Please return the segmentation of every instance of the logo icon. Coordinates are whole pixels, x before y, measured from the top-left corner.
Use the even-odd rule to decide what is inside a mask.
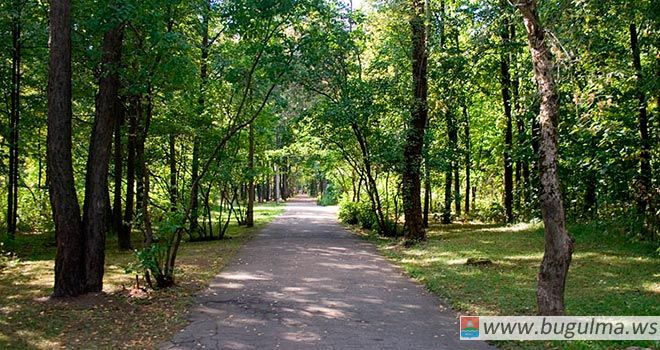
[[[473,316],[460,316],[460,338],[470,339],[479,337],[479,317]]]

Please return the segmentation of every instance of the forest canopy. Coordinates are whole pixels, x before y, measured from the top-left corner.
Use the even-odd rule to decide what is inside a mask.
[[[659,121],[660,86],[659,7],[656,1],[564,0],[553,1],[393,0],[351,2],[338,0],[180,0],[144,1],[126,0],[74,1],[11,0],[0,3],[0,180],[1,236],[6,252],[15,251],[22,235],[38,234],[56,246],[54,296],[73,296],[103,290],[105,247],[113,241],[123,250],[135,249],[139,272],[154,289],[175,285],[176,257],[182,243],[223,239],[230,222],[253,226],[255,202],[281,201],[303,192],[317,198],[320,205],[340,205],[339,219],[387,237],[402,237],[407,247],[425,240],[428,225],[462,222],[514,223],[544,221],[546,242],[537,295],[541,314],[564,314],[563,293],[573,247],[567,223],[617,223],[631,240],[657,243],[660,238]]]

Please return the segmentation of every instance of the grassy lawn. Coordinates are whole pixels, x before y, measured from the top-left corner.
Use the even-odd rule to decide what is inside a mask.
[[[434,225],[430,228],[428,241],[411,248],[403,248],[397,241],[369,236],[385,255],[402,266],[414,278],[425,284],[429,290],[448,301],[459,313],[469,315],[534,315],[536,307],[535,293],[536,277],[543,253],[543,231],[540,225],[524,224],[506,227],[493,225],[458,224],[449,226]],[[620,230],[590,225],[570,227],[570,231],[576,240],[573,258],[568,277],[566,294],[567,314],[572,315],[660,315],[660,259],[652,245],[632,241]],[[496,345],[504,349],[618,349],[634,345],[653,348],[659,347],[652,342],[497,342]],[[489,258],[494,264],[484,267],[470,266],[465,264],[468,258]]]
[[[47,297],[52,291],[55,246],[53,235],[18,235],[16,243],[19,258],[0,267],[0,349],[40,349],[75,348],[86,349],[153,348],[167,340],[185,325],[186,310],[192,300],[191,296],[204,287],[232,257],[241,245],[251,238],[258,228],[263,226],[283,211],[282,207],[272,204],[255,206],[255,228],[249,229],[231,224],[227,234],[228,238],[218,241],[187,243],[182,245],[177,259],[176,286],[167,290],[151,291],[140,298],[130,297],[129,290],[135,282],[135,275],[125,274],[125,267],[134,261],[134,253],[117,251],[115,237],[110,237],[106,260],[106,271],[104,279],[104,292],[97,295],[89,295],[71,300],[52,300]]]

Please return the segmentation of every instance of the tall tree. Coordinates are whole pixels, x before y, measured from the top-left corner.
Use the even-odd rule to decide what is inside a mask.
[[[468,214],[470,213],[470,191],[471,185],[470,181],[471,161],[471,149],[470,126],[470,119],[467,107],[464,103],[462,107],[464,116],[464,126],[465,148],[465,213]]]
[[[176,135],[172,132],[170,132],[169,137],[169,148],[168,152],[169,172],[169,182],[170,210],[174,212],[177,210],[178,196],[177,165],[176,158]]]
[[[502,2],[501,6],[505,12],[503,19],[503,23],[500,30],[500,35],[502,42],[500,57],[500,71],[501,91],[504,109],[505,119],[506,120],[505,129],[504,162],[504,204],[506,220],[507,223],[512,223],[514,219],[513,214],[513,167],[512,152],[513,148],[512,141],[512,123],[511,96],[510,92],[511,88],[510,63],[510,35],[508,11],[506,11],[508,6],[506,2]]]
[[[55,225],[57,248],[55,266],[55,279],[53,296],[58,297],[76,296],[84,292],[85,282],[84,256],[83,251],[84,243],[80,217],[80,209],[74,184],[72,157],[72,132],[71,33],[70,0],[52,0],[49,15],[50,43],[48,93],[47,171],[51,206]]]
[[[201,18],[200,72],[200,85],[198,102],[199,114],[202,115],[205,109],[205,98],[206,88],[208,81],[208,58],[210,46],[212,42],[209,35],[209,23],[211,12],[211,1],[205,0],[203,6]],[[199,187],[198,185],[199,181],[200,151],[201,144],[199,139],[196,135],[193,142],[192,167],[192,183],[191,202],[192,206],[190,214],[190,230],[193,231],[198,228]]]
[[[541,98],[539,118],[540,128],[539,151],[540,187],[540,205],[545,228],[545,250],[538,277],[537,297],[538,311],[540,315],[563,315],[565,311],[564,300],[564,294],[566,278],[571,260],[573,247],[572,240],[566,229],[563,204],[558,173],[558,147],[557,126],[559,115],[559,100],[554,77],[554,67],[552,55],[545,41],[545,31],[539,19],[535,0],[524,0],[516,5],[522,14],[528,36],[529,48],[534,69],[534,73]]]
[[[640,154],[640,169],[639,173],[640,191],[638,195],[637,208],[639,215],[645,217],[652,189],[651,148],[651,144],[648,127],[649,123],[647,112],[647,105],[646,96],[643,90],[643,79],[639,45],[638,44],[637,26],[633,23],[629,25],[630,40],[630,44],[632,55],[633,66],[635,70],[636,82],[636,96],[638,100],[638,125],[640,136],[641,145]]]
[[[114,166],[113,213],[112,224],[114,232],[117,236],[119,248],[122,250],[127,250],[131,249],[130,235],[127,235],[128,231],[123,229],[122,210],[122,198],[123,160],[122,125],[124,121],[125,109],[121,101],[117,101],[118,106],[116,108],[117,113],[118,113],[114,128]]]
[[[255,146],[255,142],[254,123],[250,123],[249,128],[249,138],[248,161],[248,198],[246,214],[246,227],[254,227],[254,212],[255,190],[255,168],[254,164]]]
[[[22,45],[21,30],[22,32],[21,14],[24,3],[22,0],[15,0],[12,2],[11,29],[12,42],[11,49],[11,75],[9,123],[9,164],[7,196],[7,233],[9,238],[13,239],[16,233],[17,225],[18,191],[19,173],[19,134],[21,85],[22,74],[21,67]]]
[[[424,1],[420,0],[412,0],[410,23],[412,42],[413,105],[405,136],[404,161],[402,176],[403,196],[405,223],[405,240],[410,243],[425,239],[425,232],[422,215],[420,191],[421,193],[420,172],[425,130],[428,117],[428,108],[427,99],[428,91],[427,68],[428,63],[427,42],[427,28],[425,24],[426,8]]]
[[[85,196],[82,221],[85,233],[86,292],[98,292],[102,291],[105,254],[105,239],[108,229],[108,220],[107,215],[110,211],[108,207],[108,175],[113,133],[119,112],[119,91],[120,83],[119,72],[123,35],[123,24],[116,24],[104,34],[102,49],[101,75],[96,103],[96,113],[88,153],[85,189]]]

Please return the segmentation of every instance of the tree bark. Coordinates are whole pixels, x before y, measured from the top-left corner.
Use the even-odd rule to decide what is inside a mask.
[[[117,112],[118,113],[114,128],[114,185],[113,208],[113,224],[112,222],[113,229],[117,235],[118,243],[120,250],[130,250],[131,248],[130,236],[125,235],[124,232],[122,218],[122,189],[123,167],[122,127],[125,109],[122,103],[118,101]]]
[[[49,14],[50,36],[50,48],[48,90],[48,125],[47,148],[47,172],[51,205],[56,234],[57,247],[55,267],[54,297],[65,297],[76,296],[84,292],[85,280],[84,257],[84,236],[81,228],[80,209],[74,183],[72,159],[72,134],[71,33],[70,0],[52,0]]]
[[[629,30],[633,64],[636,74],[636,94],[638,101],[638,123],[641,145],[640,153],[639,194],[638,192],[637,208],[638,214],[643,218],[646,214],[647,208],[650,202],[652,187],[651,150],[649,133],[646,96],[642,88],[643,84],[643,80],[639,46],[638,45],[637,30],[635,24],[630,24]]]
[[[135,187],[135,177],[136,173],[135,169],[136,163],[136,150],[138,122],[140,111],[139,103],[140,97],[136,95],[132,95],[130,101],[130,107],[128,133],[126,170],[126,190],[125,207],[121,233],[122,237],[121,239],[130,242],[130,238],[132,230],[134,213]]]
[[[21,51],[22,47],[21,32],[21,5],[18,1],[14,1],[13,10],[17,12],[12,15],[11,25],[12,43],[12,62],[11,85],[10,99],[9,148],[9,166],[7,199],[7,233],[9,239],[13,239],[16,233],[17,227],[18,192],[19,174],[19,133],[20,111],[21,80],[22,76],[21,69]]]
[[[432,191],[431,186],[431,180],[430,167],[427,160],[425,163],[424,193],[423,214],[423,223],[425,228],[429,228],[429,223],[430,207]]]
[[[177,210],[178,194],[177,171],[176,164],[176,136],[174,133],[170,133],[169,138],[169,153],[168,157],[169,163],[169,181],[170,209],[173,213]]]
[[[248,174],[249,178],[248,189],[248,200],[246,212],[246,227],[254,227],[254,212],[255,190],[255,180],[254,182],[255,174],[254,161],[255,145],[255,141],[254,126],[252,122],[249,126],[249,139],[248,162]]]
[[[424,141],[424,137],[428,116],[427,96],[428,92],[427,67],[428,63],[427,44],[427,29],[424,22],[426,11],[424,0],[411,0],[411,16],[410,23],[412,42],[412,68],[414,100],[410,118],[408,122],[405,138],[404,155],[404,163],[402,176],[404,212],[405,221],[404,228],[405,239],[408,244],[425,239],[426,235],[422,217],[420,171]]]
[[[210,5],[210,1],[204,1],[205,8],[203,12],[201,25],[202,33],[200,64],[200,81],[198,105],[199,115],[203,115],[205,108],[205,91],[208,78],[208,65],[209,35],[209,27]],[[191,202],[192,206],[190,214],[190,231],[194,231],[198,229],[199,185],[198,187],[199,177],[199,172],[200,142],[196,134],[193,141],[192,168],[191,182],[193,185],[191,195]]]
[[[512,119],[510,91],[511,87],[511,79],[509,69],[510,63],[510,59],[508,50],[510,49],[509,24],[508,14],[506,12],[503,19],[504,23],[500,31],[502,46],[500,56],[500,66],[501,90],[506,122],[505,137],[504,162],[504,203],[506,222],[511,224],[514,220],[513,211],[513,172],[512,149]],[[506,9],[506,2],[501,5]]]
[[[106,202],[108,196],[108,175],[113,133],[118,113],[119,87],[119,71],[123,34],[122,25],[117,25],[104,34],[102,50],[103,54],[99,90],[96,101],[96,114],[89,147],[85,187],[85,196],[82,221],[85,233],[86,292],[98,292],[102,291],[105,257],[105,238],[108,230],[107,219],[108,209]]]
[[[274,195],[274,199],[277,203],[281,200],[281,196],[280,189],[281,189],[280,184],[280,178],[279,167],[276,161],[274,164],[274,174],[275,172],[274,178],[273,191]]]
[[[468,110],[465,104],[462,107],[465,120],[465,135],[465,148],[466,146],[465,155],[465,213],[468,214],[470,213],[470,190],[471,186],[470,182],[471,160],[471,150],[470,127],[470,123]]]
[[[572,240],[566,229],[564,211],[558,173],[558,147],[557,128],[559,113],[559,100],[554,79],[553,57],[545,42],[545,32],[539,20],[534,0],[526,0],[516,5],[522,14],[528,35],[529,49],[531,54],[535,77],[541,98],[539,118],[540,126],[539,160],[541,189],[540,194],[541,211],[545,228],[545,251],[538,278],[537,299],[539,315],[561,315],[565,314],[564,295],[566,278],[571,260],[573,245]]]
[[[356,123],[352,123],[351,127],[360,147],[362,158],[362,164],[364,168],[365,181],[365,185],[371,204],[372,210],[376,215],[378,223],[378,229],[380,234],[385,235],[392,235],[396,232],[387,232],[385,217],[383,211],[380,197],[380,193],[377,187],[376,179],[373,173],[371,157],[367,140],[360,126]],[[324,185],[321,185],[321,189],[324,190]],[[325,181],[321,181],[322,184]]]
[[[461,217],[461,200],[460,183],[460,179],[459,172],[460,174],[460,169],[458,165],[458,161],[459,157],[457,156],[453,166],[454,190],[454,204],[455,210],[457,217]]]
[[[442,221],[443,224],[450,224],[452,220],[451,210],[452,198],[452,173],[453,173],[451,160],[448,165],[449,169],[446,170],[445,174],[444,203]]]

